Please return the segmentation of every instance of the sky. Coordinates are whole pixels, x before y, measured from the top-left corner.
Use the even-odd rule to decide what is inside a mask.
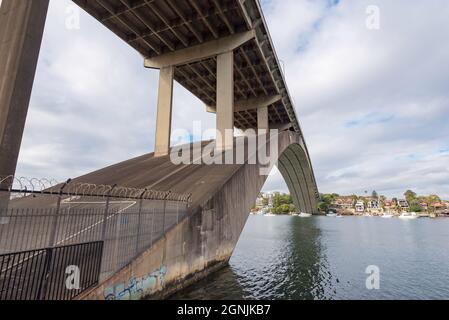
[[[335,0],[263,0],[262,5],[277,53],[284,67],[286,79],[310,153],[319,189],[321,193],[360,194],[374,190],[388,196],[399,196],[409,188],[420,194],[437,194],[449,200],[449,2],[445,0],[414,1],[400,0],[341,1]],[[143,68],[143,57],[68,0],[51,0],[17,171],[17,176],[54,178],[60,181],[153,151],[158,79],[158,72]],[[194,121],[201,121],[203,129],[215,128],[215,115],[206,113],[203,103],[177,84],[174,93],[173,129],[191,129]],[[264,187],[265,191],[288,191],[282,177],[275,169]]]

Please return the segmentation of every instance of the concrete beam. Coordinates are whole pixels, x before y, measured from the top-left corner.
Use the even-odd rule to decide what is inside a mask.
[[[48,0],[19,1],[15,0],[3,0],[0,9],[0,176],[15,175],[16,166],[24,128],[38,60],[49,2]]]
[[[160,70],[159,88],[158,95],[157,116],[156,125],[155,156],[157,157],[164,156],[169,154],[170,146],[172,112],[173,90],[174,70],[174,66],[165,67]]]
[[[257,109],[257,118],[258,130],[269,130],[268,108],[268,107],[267,106]]]
[[[234,102],[234,112],[238,112],[247,111],[255,109],[267,107],[281,100],[283,96],[279,95],[268,96],[255,98],[244,100],[238,100]],[[216,113],[216,106],[206,106],[206,111],[210,113]]]
[[[227,149],[233,148],[233,138],[227,137],[226,136],[234,127],[234,56],[233,51],[229,51],[229,52],[221,54],[217,56],[217,104],[216,127],[217,132],[216,149],[221,151]]]
[[[272,129],[276,129],[280,131],[284,131],[289,129],[294,126],[294,124],[290,122],[291,123],[281,124],[276,124],[271,126],[270,128]]]
[[[176,66],[194,62],[217,56],[224,53],[232,51],[254,38],[256,35],[255,30],[252,30],[235,34],[230,36],[217,39],[198,45],[160,55],[152,58],[145,58],[144,63],[145,67],[158,69],[169,66]]]

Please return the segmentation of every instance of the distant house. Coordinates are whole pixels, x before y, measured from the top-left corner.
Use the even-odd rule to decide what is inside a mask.
[[[332,204],[335,208],[343,210],[352,210],[354,207],[354,199],[351,197],[339,197],[334,200]]]
[[[379,199],[377,198],[369,198],[367,201],[367,207],[369,211],[380,211],[381,209],[381,204]]]
[[[435,202],[431,204],[431,207],[438,211],[446,209],[446,205],[444,203],[440,202]]]
[[[449,202],[447,201],[444,202],[444,203],[446,207],[444,211],[444,212],[446,215],[449,214]]]
[[[363,201],[362,200],[358,200],[355,205],[355,211],[358,213],[363,213],[365,210],[365,206]]]
[[[407,201],[404,199],[400,199],[397,201],[397,205],[400,209],[404,210],[408,210],[409,209],[409,205]]]
[[[423,202],[419,202],[421,203],[419,204],[421,208],[425,211],[429,210],[428,209],[428,205],[427,203],[422,201]]]
[[[264,198],[262,195],[260,198],[259,196],[256,200],[256,207],[258,208],[262,208],[264,205]]]
[[[384,203],[384,209],[386,212],[390,212],[394,210],[395,210],[396,206],[396,202],[392,200],[385,200]]]

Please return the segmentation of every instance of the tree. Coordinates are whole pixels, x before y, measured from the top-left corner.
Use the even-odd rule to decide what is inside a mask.
[[[321,211],[319,212],[324,212],[324,213],[328,212],[329,205],[325,202],[321,201],[323,202],[320,202],[318,205],[318,209]]]
[[[412,212],[422,212],[423,210],[423,209],[418,200],[416,199],[412,200],[409,204],[410,210]]]
[[[262,200],[263,207],[264,206],[268,206],[269,202],[269,199],[264,197]]]
[[[372,196],[371,194],[372,198],[378,198],[378,194],[374,189],[372,192]]]
[[[411,190],[407,190],[404,194],[405,197],[408,203],[409,203],[416,199],[417,195],[416,193]]]
[[[290,194],[285,194],[275,193],[273,197],[273,206],[272,213],[277,214],[287,214],[296,210],[295,206],[293,204],[293,200]]]
[[[437,195],[429,195],[428,197],[429,201],[431,201],[433,203],[437,202],[441,202],[441,200],[439,196]]]

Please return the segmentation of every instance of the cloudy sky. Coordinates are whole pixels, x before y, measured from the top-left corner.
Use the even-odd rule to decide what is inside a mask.
[[[296,110],[306,137],[320,191],[347,194],[375,190],[388,196],[401,195],[408,187],[422,194],[435,193],[449,199],[449,2],[445,0],[414,1],[400,0],[341,1],[333,0],[263,0],[263,7],[278,54],[285,67],[287,82],[296,105]],[[30,177],[53,177],[59,180],[79,175],[153,150],[155,114],[158,72],[143,68],[143,58],[84,12],[80,12],[79,29],[67,28],[67,21],[73,17],[73,6],[69,0],[52,0],[50,7],[19,163],[17,174]],[[214,128],[215,116],[205,113],[202,103],[181,87],[176,85],[175,92],[173,128],[191,129],[193,120],[201,120],[204,128]],[[282,177],[274,172],[264,189],[287,191]],[[375,19],[377,10],[379,14],[378,26]]]

